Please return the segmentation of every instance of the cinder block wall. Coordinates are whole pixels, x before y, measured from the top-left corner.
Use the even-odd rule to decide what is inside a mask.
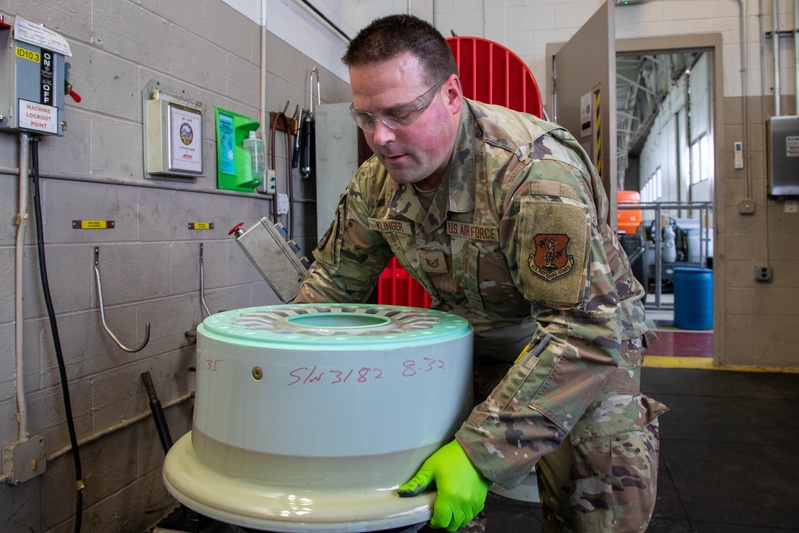
[[[716,195],[724,216],[723,224],[717,229],[725,238],[725,252],[721,260],[721,285],[716,288],[716,301],[722,304],[716,311],[722,328],[715,338],[717,364],[723,366],[750,366],[772,368],[799,368],[799,311],[796,304],[799,294],[799,214],[786,211],[785,199],[768,197],[766,137],[765,120],[774,113],[774,96],[748,98],[750,156],[747,162],[750,174],[748,187],[745,171],[733,167],[733,143],[747,138],[744,124],[741,98],[725,98],[724,152],[721,156],[721,168],[717,170],[723,178]],[[754,279],[755,265],[772,265],[774,276],[772,282],[759,282]],[[738,201],[746,196],[749,189],[755,202],[755,214],[743,215],[738,213]],[[781,98],[780,108],[783,115],[797,114],[793,96]]]
[[[150,371],[175,441],[191,428],[194,346],[187,336],[203,318],[200,301],[200,245],[203,249],[205,301],[212,312],[279,302],[227,231],[240,222],[250,225],[263,216],[272,216],[270,196],[216,190],[215,106],[260,119],[260,27],[219,0],[152,2],[123,0],[64,2],[48,0],[34,3],[0,2],[0,10],[10,22],[16,14],[60,32],[72,47],[70,80],[83,99],[78,105],[67,97],[65,136],[40,138],[39,147],[41,193],[48,273],[66,367],[82,461],[84,489],[83,532],[140,532],[152,526],[176,505],[163,486],[160,469],[164,454],[151,418],[141,372]],[[72,532],[75,508],[75,479],[54,348],[39,278],[32,202],[29,206],[24,269],[24,376],[30,433],[43,436],[48,460],[45,474],[18,486],[0,484],[0,530],[12,532]],[[148,179],[143,171],[142,102],[144,86],[153,81],[177,88],[204,106],[204,176],[178,180]],[[17,440],[16,418],[14,260],[19,172],[19,136],[0,132],[0,267],[5,274],[0,291],[0,445]],[[308,105],[307,86],[313,61],[268,33],[267,38],[267,112]],[[307,254],[316,242],[315,187],[294,171],[295,238]],[[119,349],[102,328],[94,272],[94,247],[98,247],[107,324],[129,348],[142,342],[146,322],[151,324],[150,342],[142,351],[131,354]],[[323,103],[349,100],[348,85],[320,67]],[[278,191],[288,192],[284,138],[279,136],[276,144]],[[72,220],[114,220],[114,230],[75,230]],[[191,222],[212,222],[213,230],[190,230]]]

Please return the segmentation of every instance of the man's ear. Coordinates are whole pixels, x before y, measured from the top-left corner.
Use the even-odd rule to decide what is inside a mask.
[[[445,104],[453,114],[457,114],[461,109],[463,101],[463,94],[460,79],[456,74],[452,74],[444,83],[444,91],[443,96]]]

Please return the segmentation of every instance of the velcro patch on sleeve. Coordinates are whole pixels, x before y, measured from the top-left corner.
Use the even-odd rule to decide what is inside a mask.
[[[340,249],[341,245],[339,232],[346,217],[346,194],[342,194],[340,198],[336,211],[336,217],[331,224],[327,231],[319,241],[316,248],[313,252],[314,258],[322,264],[331,268],[338,268],[340,257]]]
[[[518,261],[523,291],[526,298],[557,308],[568,308],[578,304],[584,288],[590,240],[590,223],[588,209],[583,206],[532,197],[521,198],[520,210],[517,220],[517,233],[519,256]]]

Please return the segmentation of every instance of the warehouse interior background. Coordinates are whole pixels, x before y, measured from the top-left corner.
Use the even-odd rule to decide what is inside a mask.
[[[317,205],[332,199],[317,190],[325,182],[345,183],[351,175],[319,166],[309,178],[287,160],[287,136],[278,130],[272,143],[270,123],[281,113],[350,102],[348,75],[340,60],[348,40],[377,16],[409,12],[432,22],[444,35],[475,36],[498,42],[517,54],[537,79],[549,118],[560,121],[552,103],[553,56],[604,6],[609,14],[616,73],[611,111],[616,133],[607,151],[616,154],[605,181],[610,190],[639,190],[642,202],[672,206],[642,216],[669,227],[672,219],[702,221],[699,230],[684,225],[703,251],[685,251],[691,261],[713,269],[713,366],[777,371],[799,369],[799,246],[799,216],[796,197],[771,195],[767,159],[767,122],[770,117],[797,115],[796,1],[790,0],[650,0],[629,5],[601,0],[517,0],[513,1],[397,0],[178,0],[36,1],[0,0],[0,37],[7,39],[17,16],[59,33],[70,46],[68,79],[78,97],[64,96],[65,131],[37,138],[42,223],[52,303],[43,296],[32,193],[26,190],[29,154],[19,133],[0,130],[0,264],[5,272],[0,291],[0,443],[5,446],[35,437],[43,461],[24,483],[0,483],[0,521],[8,531],[71,532],[75,521],[75,483],[71,441],[48,305],[57,317],[74,427],[83,463],[83,531],[146,531],[176,507],[161,479],[163,450],[152,420],[142,373],[149,372],[173,437],[191,429],[195,362],[194,333],[208,313],[280,302],[228,232],[238,224],[250,225],[265,216],[283,223],[308,257],[328,220],[317,220]],[[145,123],[154,88],[202,110],[202,173],[163,176],[148,171]],[[217,108],[257,122],[275,171],[277,195],[218,187]],[[657,295],[670,289],[663,281],[649,288],[648,303],[658,311]],[[655,277],[653,248],[646,249],[648,277]],[[770,267],[770,279],[759,279],[762,267]],[[579,109],[579,100],[561,103]]]

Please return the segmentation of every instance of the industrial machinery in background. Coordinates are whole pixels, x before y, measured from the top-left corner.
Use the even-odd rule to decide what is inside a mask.
[[[639,192],[619,190],[617,194],[618,215],[617,226],[620,241],[629,259],[634,276],[642,285],[648,293],[655,293],[657,298],[661,292],[671,292],[673,288],[674,268],[686,267],[712,269],[713,249],[712,230],[710,226],[712,202],[656,203],[641,203]]]
[[[645,219],[642,223],[646,246],[647,268],[646,274],[650,287],[655,283],[657,262],[655,257],[658,243],[657,234],[659,226],[660,236],[660,275],[663,288],[671,288],[673,281],[674,268],[685,266],[700,268],[712,268],[712,235],[706,224],[702,220],[693,218],[675,218],[664,216],[659,219]]]

